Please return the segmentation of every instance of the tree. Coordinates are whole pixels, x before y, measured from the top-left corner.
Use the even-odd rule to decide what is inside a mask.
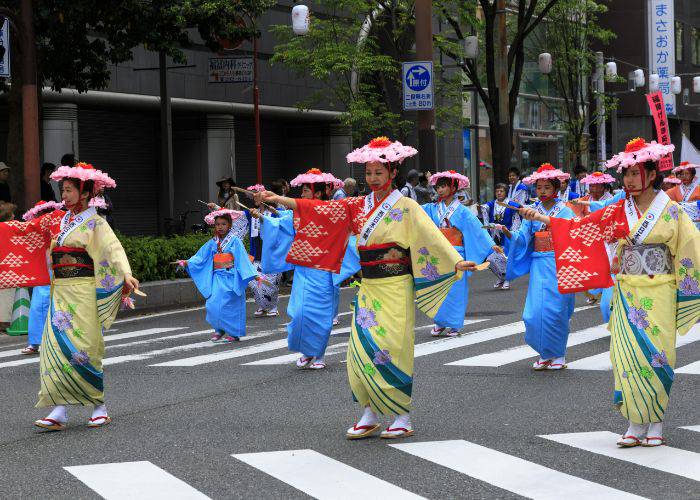
[[[241,23],[241,15],[253,20],[275,3],[271,0],[85,0],[78,1],[52,0],[34,0],[34,9],[39,87],[47,85],[58,91],[69,86],[81,92],[107,87],[110,78],[109,65],[124,62],[132,58],[132,48],[143,44],[149,50],[164,51],[177,61],[184,62],[186,58],[183,49],[195,45],[194,34],[198,33],[205,45],[213,50],[221,50],[221,40],[236,40],[248,38],[258,33],[258,28],[251,23]],[[21,191],[22,166],[20,113],[9,112],[8,160],[12,165],[15,192]],[[12,83],[8,97],[10,110],[20,109],[19,94],[22,54],[16,40],[19,34],[13,33]],[[20,0],[5,0],[0,15],[18,16]],[[0,82],[0,90],[7,90],[7,82]]]
[[[415,36],[414,2],[405,0],[318,0],[319,12],[312,18],[309,33],[302,37],[294,36],[288,25],[276,26],[271,29],[279,39],[272,62],[283,64],[300,77],[311,77],[321,84],[321,88],[297,106],[307,109],[320,102],[327,102],[343,111],[342,122],[352,128],[355,142],[361,142],[370,136],[389,135],[405,142],[407,135],[415,129],[415,113],[404,112],[402,100],[401,61],[413,60]],[[462,85],[457,79],[438,78],[436,95],[444,97],[436,112],[447,125],[461,120],[460,96],[456,103],[449,100]],[[436,64],[436,72],[441,70]]]
[[[452,30],[436,38],[436,46],[457,64],[474,87],[484,105],[489,118],[490,136],[496,182],[505,180],[510,166],[513,147],[513,120],[526,59],[525,44],[526,40],[560,0],[519,0],[515,2],[499,0],[436,0],[433,5]],[[482,45],[481,58],[477,61],[464,58],[463,44],[466,37],[471,35],[471,30],[478,36]],[[505,9],[507,2],[509,10]]]
[[[569,158],[577,164],[584,164],[584,157],[589,150],[588,132],[591,123],[597,119],[596,111],[588,106],[590,97],[594,91],[593,82],[590,78],[595,68],[595,55],[590,46],[595,42],[607,43],[615,36],[612,31],[602,28],[597,23],[598,16],[608,11],[607,7],[596,0],[561,0],[549,13],[543,30],[536,31],[533,37],[531,56],[536,57],[539,52],[551,52],[553,59],[553,68],[548,78],[558,96],[564,103],[560,106],[551,106],[548,100],[541,100],[563,125],[567,133],[567,145]]]

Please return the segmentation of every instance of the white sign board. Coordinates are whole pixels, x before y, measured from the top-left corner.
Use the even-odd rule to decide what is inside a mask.
[[[209,58],[209,83],[251,83],[253,80],[253,59],[249,57],[219,57],[219,58]]]
[[[10,52],[9,23],[7,19],[0,18],[3,22],[0,28],[0,44],[5,50],[4,55],[0,61],[0,77],[9,78],[10,76]]]
[[[433,76],[433,66],[432,61],[415,61],[413,62],[402,62],[402,69],[403,93],[403,110],[430,110],[434,109]]]
[[[675,37],[674,14],[674,0],[648,0],[648,15],[649,19],[648,34],[648,42],[649,66],[651,74],[659,74],[659,89],[663,95],[666,113],[668,115],[676,115],[676,96],[671,91],[671,79],[675,74]]]

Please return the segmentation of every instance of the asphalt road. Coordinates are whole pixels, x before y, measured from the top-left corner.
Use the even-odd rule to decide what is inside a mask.
[[[413,425],[416,435],[399,442],[380,440],[346,441],[343,433],[360,415],[347,386],[344,357],[350,322],[349,305],[354,289],[343,290],[340,323],[331,339],[326,371],[297,371],[285,347],[285,317],[252,319],[254,304],[248,303],[248,338],[237,345],[215,345],[208,342],[210,334],[201,309],[118,321],[107,334],[106,396],[113,423],[104,429],[86,429],[90,408],[71,408],[68,430],[45,434],[31,425],[46,412],[34,408],[38,386],[38,358],[28,359],[16,353],[22,339],[0,338],[0,497],[5,498],[122,498],[412,498],[594,498],[700,498],[700,329],[697,325],[678,350],[678,365],[690,373],[677,373],[664,430],[670,446],[651,449],[616,450],[614,439],[627,425],[611,405],[612,373],[605,369],[605,353],[609,346],[598,307],[588,308],[580,297],[572,323],[568,359],[571,368],[560,372],[534,373],[530,368],[534,358],[524,345],[521,317],[527,282],[516,282],[510,292],[492,290],[492,274],[483,272],[473,278],[471,300],[463,337],[435,341],[429,334],[429,319],[417,314]]]

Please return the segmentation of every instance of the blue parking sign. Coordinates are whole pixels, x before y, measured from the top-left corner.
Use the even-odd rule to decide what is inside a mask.
[[[433,65],[431,61],[402,62],[403,100],[403,110],[429,110],[434,109],[433,78]]]

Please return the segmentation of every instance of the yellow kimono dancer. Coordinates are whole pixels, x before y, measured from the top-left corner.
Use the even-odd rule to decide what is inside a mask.
[[[364,415],[346,433],[347,439],[359,439],[374,435],[380,428],[378,415],[396,415],[394,422],[381,433],[381,438],[398,438],[412,435],[414,431],[409,416],[412,400],[414,349],[415,304],[430,317],[434,317],[453,284],[461,278],[462,271],[475,270],[475,263],[463,260],[419,205],[391,187],[399,163],[418,152],[414,149],[383,137],[372,140],[369,144],[350,153],[347,161],[366,164],[366,182],[373,192],[369,196],[328,202],[284,198],[267,191],[255,196],[271,204],[281,204],[293,209],[298,230],[287,259],[293,264],[338,272],[350,233],[357,234],[357,246],[363,278],[357,295],[347,359],[347,370],[353,397],[364,409]]]
[[[74,167],[62,166],[51,175],[52,179],[59,181],[66,212],[58,221],[49,219],[50,214],[29,223],[14,223],[2,229],[35,246],[42,240],[50,246],[53,275],[51,286],[49,313],[44,329],[40,352],[40,389],[37,407],[54,407],[49,415],[35,422],[35,426],[52,431],[63,430],[67,422],[67,405],[91,405],[94,409],[87,426],[100,427],[111,422],[105,404],[103,366],[104,346],[103,331],[109,328],[116,316],[123,298],[128,301],[128,292],[138,288],[138,281],[131,276],[131,270],[123,248],[106,221],[88,204],[94,193],[106,187],[115,187],[115,183],[108,175],[87,164],[80,163]],[[6,253],[5,245],[0,244],[0,254]]]
[[[619,172],[624,171],[623,182],[627,197],[585,217],[568,221],[551,218],[559,288],[564,293],[590,288],[594,281],[603,287],[608,285],[610,271],[616,275],[609,328],[611,332],[611,359],[615,382],[614,401],[620,412],[629,422],[629,427],[617,442],[619,447],[656,446],[665,444],[661,425],[669,402],[676,360],[676,334],[684,335],[700,319],[700,234],[686,213],[659,188],[662,179],[657,170],[658,160],[673,151],[673,147],[647,142],[639,138],[629,142],[624,151],[607,162],[608,168],[617,167]],[[520,212],[526,219],[543,221],[548,218],[526,208]],[[611,265],[605,250],[605,243],[618,243]]]

